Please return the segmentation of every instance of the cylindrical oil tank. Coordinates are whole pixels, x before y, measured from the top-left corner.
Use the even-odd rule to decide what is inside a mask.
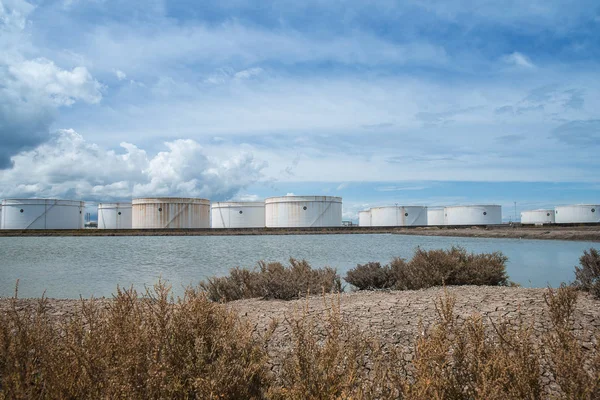
[[[540,209],[536,210],[529,210],[521,212],[521,224],[550,224],[555,222],[555,215],[554,210],[550,209]]]
[[[575,205],[559,206],[555,207],[555,223],[600,223],[600,205],[582,205]]]
[[[211,204],[211,220],[212,228],[265,228],[265,202],[215,202]]]
[[[444,208],[428,208],[427,211],[427,224],[431,226],[439,226],[444,225]]]
[[[363,211],[359,211],[358,216],[359,222],[359,226],[363,226],[367,227],[371,226],[371,214],[370,210],[367,210]]]
[[[379,207],[371,208],[371,226],[423,226],[427,225],[427,207],[421,206],[387,206],[383,207]]]
[[[118,203],[98,203],[98,229],[132,229],[132,202],[120,202]]]
[[[2,201],[2,218],[0,228],[5,229],[84,229],[84,216],[85,202],[81,201],[49,199],[7,199]]]
[[[320,196],[284,196],[280,197],[267,198],[265,201],[265,215],[266,227],[336,227],[342,225],[342,197]]]
[[[210,228],[210,201],[205,199],[193,198],[138,198],[132,200],[132,229],[167,229],[190,228]]]
[[[445,225],[487,225],[502,224],[502,214],[500,205],[466,205],[464,206],[450,206],[444,208],[444,219]]]

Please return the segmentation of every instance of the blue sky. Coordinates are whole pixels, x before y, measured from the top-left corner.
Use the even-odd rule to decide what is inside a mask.
[[[386,204],[447,205],[485,202],[503,204],[505,221],[512,217],[514,200],[519,210],[569,203],[597,203],[600,198],[600,145],[600,5],[595,1],[353,1],[165,1],[79,0],[45,1],[0,0],[0,193],[0,197],[56,197],[108,201],[146,195],[202,196],[213,200],[261,198],[289,193],[342,195],[345,218],[355,218],[359,209]]]

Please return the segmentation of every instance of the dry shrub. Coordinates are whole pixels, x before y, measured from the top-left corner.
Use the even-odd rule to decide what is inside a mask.
[[[443,285],[478,285],[505,286],[510,284],[506,271],[506,265],[507,257],[500,252],[475,254],[467,252],[463,247],[453,247],[448,250],[424,250],[417,248],[412,259],[408,262],[400,258],[393,259],[390,265],[382,266],[378,263],[370,263],[358,266],[347,273],[345,280],[360,289],[389,288],[400,290],[414,290]]]
[[[389,265],[383,266],[378,262],[370,262],[363,265],[357,265],[357,267],[348,271],[345,280],[360,290],[383,289],[391,288],[394,284],[395,280],[392,274],[392,270]]]
[[[589,252],[586,250],[580,258],[580,267],[575,266],[575,274],[576,278],[575,285],[582,289],[589,292],[597,298],[600,299],[600,253],[595,248],[590,248]]]
[[[544,353],[535,344],[532,327],[521,320],[487,324],[478,314],[461,320],[454,313],[455,298],[447,292],[436,302],[437,320],[428,330],[422,328],[410,355],[381,345],[376,332],[363,332],[341,314],[339,297],[326,304],[323,312],[312,313],[306,305],[287,319],[290,334],[283,337],[285,350],[280,354],[281,366],[269,374],[267,365],[273,364],[266,351],[273,342],[269,334],[261,337],[222,305],[208,300],[202,292],[188,290],[183,299],[173,300],[166,285],[160,283],[142,297],[133,290],[119,290],[112,301],[82,300],[74,316],[52,317],[46,298],[39,299],[36,309],[21,308],[15,296],[8,311],[0,313],[0,399],[110,398],[287,399],[538,399],[545,395],[541,386],[541,376],[550,373],[559,390],[559,398],[586,399],[600,398],[600,356],[582,348],[581,338],[573,334],[573,318],[577,297],[576,289],[564,286],[555,291],[550,288],[545,296],[552,327],[544,336]]]
[[[365,334],[343,319],[338,298],[337,302],[332,300],[330,304],[326,304],[323,313],[311,315],[306,304],[301,310],[297,310],[287,321],[291,332],[290,347],[282,356],[283,363],[276,379],[276,384],[267,393],[267,399],[288,399],[300,400],[309,399],[355,399],[396,398],[401,393],[398,375],[391,372],[399,367],[399,357],[385,357],[380,344],[373,336]]]
[[[267,263],[263,261],[259,262],[257,268],[251,270],[240,268],[235,268],[230,271],[230,275],[225,277],[210,278],[198,284],[211,300],[222,302],[248,298],[261,297],[265,299],[276,299],[289,300],[304,296],[309,293],[319,293],[323,291],[328,293],[341,291],[341,281],[335,269],[327,267],[317,269],[313,269],[307,261],[290,258],[288,268],[278,262]]]
[[[260,289],[260,276],[259,271],[236,267],[231,269],[229,275],[224,277],[211,277],[204,281],[200,282],[199,286],[207,295],[210,300],[220,302],[231,301],[246,298],[262,297],[263,293]]]
[[[121,398],[136,399],[159,398],[197,398],[206,399],[229,398],[261,398],[263,387],[270,385],[263,342],[252,336],[252,327],[240,322],[235,314],[197,292],[188,289],[184,298],[175,302],[169,298],[170,288],[160,282],[154,289],[141,298],[134,290],[118,290],[113,300],[102,305],[96,301],[83,301],[73,317],[50,321],[45,298],[40,301],[36,312],[30,313],[18,310],[16,298],[10,310],[0,315],[0,399],[37,398],[44,399],[67,398]]]
[[[564,397],[570,399],[600,399],[600,354],[597,353],[595,359],[591,359],[582,346],[581,339],[576,336],[573,331],[573,316],[577,299],[577,293],[576,289],[563,284],[558,290],[548,289],[545,295],[545,300],[548,307],[553,329],[546,334],[544,342],[547,348],[549,368]]]
[[[414,399],[540,399],[542,394],[540,379],[539,352],[533,344],[532,337],[533,328],[520,321],[516,326],[505,322],[497,326],[492,324],[492,333],[487,333],[481,317],[475,314],[459,324],[454,313],[455,298],[446,292],[445,296],[437,301],[438,320],[434,326],[417,340],[413,365],[415,370],[413,379],[405,389],[404,397]]]

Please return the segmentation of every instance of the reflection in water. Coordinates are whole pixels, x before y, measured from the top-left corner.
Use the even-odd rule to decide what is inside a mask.
[[[408,236],[390,234],[376,235],[351,235],[246,236],[196,237],[42,237],[0,238],[0,297],[13,295],[15,281],[20,278],[19,297],[37,297],[45,290],[49,297],[73,298],[95,296],[110,296],[118,284],[122,286],[134,285],[138,289],[151,285],[161,276],[172,284],[175,294],[181,294],[184,287],[212,275],[224,275],[232,267],[239,266],[252,267],[258,260],[285,261],[290,257],[307,259],[314,267],[329,266],[337,268],[341,275],[358,263],[373,261],[388,262],[395,256],[410,258],[418,245],[426,249],[447,248],[453,245],[460,245],[473,252],[486,252],[501,251],[509,257],[508,272],[512,280],[526,287],[558,286],[562,281],[570,281],[574,278],[573,269],[584,249],[599,247],[597,243],[583,242]]]

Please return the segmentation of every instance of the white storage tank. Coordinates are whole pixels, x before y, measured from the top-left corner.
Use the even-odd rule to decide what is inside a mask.
[[[215,202],[211,204],[211,220],[212,228],[265,228],[265,202]]]
[[[371,208],[371,226],[423,226],[427,225],[427,207],[423,206],[387,206],[383,207],[379,207]]]
[[[168,229],[191,228],[210,228],[210,201],[205,199],[193,198],[168,198],[143,198],[133,199],[132,204],[132,229]]]
[[[84,229],[84,216],[85,202],[81,201],[49,199],[7,199],[2,201],[2,219],[0,222],[0,229]]]
[[[559,206],[555,207],[555,223],[600,223],[600,205],[582,205],[575,205]]]
[[[370,210],[367,210],[363,211],[359,211],[358,216],[359,222],[359,226],[362,226],[367,227],[371,226],[371,214]]]
[[[132,229],[132,202],[120,202],[118,203],[98,203],[98,229]]]
[[[555,222],[555,214],[554,210],[550,209],[540,209],[536,210],[529,210],[521,212],[521,224],[550,224]]]
[[[431,226],[440,226],[444,225],[444,208],[440,207],[441,208],[428,208],[427,211],[427,224]]]
[[[467,205],[465,206],[450,206],[444,208],[444,225],[493,225],[502,223],[502,214],[500,205]]]
[[[335,227],[342,226],[342,197],[320,196],[284,196],[280,197],[267,198],[265,201],[265,215],[266,227]]]

